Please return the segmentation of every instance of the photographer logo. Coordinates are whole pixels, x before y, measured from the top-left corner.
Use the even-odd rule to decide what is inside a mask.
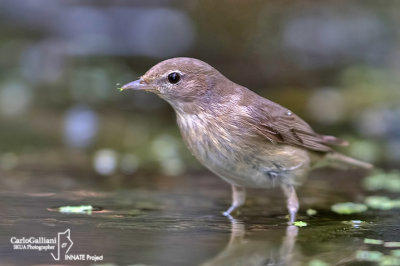
[[[14,236],[10,238],[10,243],[12,244],[13,250],[28,250],[42,252],[50,252],[51,257],[56,261],[64,260],[65,261],[93,261],[91,262],[103,261],[103,255],[95,255],[79,253],[80,254],[71,253],[70,250],[74,243],[71,238],[71,230],[67,229],[66,231],[57,233],[57,236],[48,238],[49,237],[32,237],[34,236],[26,237],[16,237]]]

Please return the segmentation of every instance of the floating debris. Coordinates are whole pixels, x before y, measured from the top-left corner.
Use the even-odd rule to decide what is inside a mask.
[[[301,221],[297,221],[292,224],[298,227],[304,227],[308,225],[306,222]]]
[[[308,216],[313,216],[317,214],[317,211],[313,209],[308,209],[307,208],[306,213]]]
[[[92,205],[81,205],[79,206],[64,206],[58,207],[58,211],[62,213],[82,213],[91,214],[94,209]]]
[[[373,191],[382,189],[387,190],[393,192],[400,192],[400,171],[398,170],[394,170],[390,172],[385,172],[382,170],[377,170],[363,180],[363,186],[368,190]]]
[[[339,214],[349,214],[360,213],[365,211],[369,208],[366,205],[361,203],[346,202],[344,203],[338,203],[331,206],[331,210]]]
[[[365,238],[364,241],[365,244],[381,245],[385,242],[382,240],[373,239]]]
[[[370,196],[365,199],[365,202],[370,208],[382,210],[389,210],[395,208],[400,208],[400,199],[389,199],[388,197],[384,196]]]
[[[372,251],[362,250],[358,250],[356,253],[356,259],[360,261],[366,261],[375,262],[380,261],[383,257],[383,253],[382,253],[378,251]]]

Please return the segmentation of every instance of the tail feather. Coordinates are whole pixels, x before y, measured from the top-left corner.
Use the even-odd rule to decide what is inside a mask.
[[[375,167],[372,164],[355,159],[337,152],[331,152],[333,153],[328,153],[324,156],[326,157],[318,163],[313,167],[317,168],[325,166],[333,166],[333,167],[345,169],[350,168],[360,168],[364,169],[369,170],[373,169]]]

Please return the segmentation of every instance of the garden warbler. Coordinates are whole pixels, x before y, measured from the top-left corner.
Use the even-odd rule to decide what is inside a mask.
[[[347,144],[346,142],[335,137],[318,134],[303,120],[287,108],[262,97],[250,90],[231,81],[205,62],[191,58],[173,58],[158,63],[137,80],[124,85],[121,89],[143,90],[153,92],[168,102],[176,112],[178,126],[185,143],[194,156],[205,166],[232,186],[232,205],[224,214],[228,216],[245,202],[245,188],[267,188],[280,186],[287,198],[287,206],[290,216],[290,224],[295,221],[299,205],[295,187],[301,184],[311,169],[325,165],[352,166],[370,169],[372,165],[346,156],[334,151],[331,146]]]

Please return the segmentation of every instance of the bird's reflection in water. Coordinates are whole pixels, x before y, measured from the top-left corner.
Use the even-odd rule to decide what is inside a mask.
[[[286,230],[281,228],[274,228],[263,231],[251,231],[246,234],[245,225],[242,221],[232,218],[231,219],[232,227],[230,240],[226,247],[215,257],[205,262],[202,266],[208,266],[215,265],[222,266],[226,265],[232,266],[281,265],[299,265],[301,262],[296,262],[295,255],[295,244],[298,232],[298,227],[294,226],[287,226]]]

